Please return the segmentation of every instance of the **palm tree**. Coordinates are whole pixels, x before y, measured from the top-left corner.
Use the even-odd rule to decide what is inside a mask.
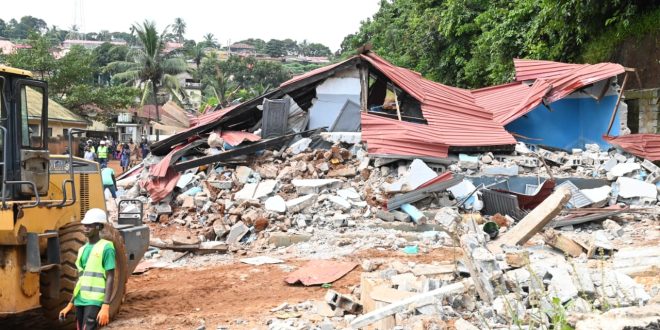
[[[188,51],[187,54],[194,62],[196,66],[196,72],[199,73],[199,70],[201,62],[205,55],[204,48],[205,50],[204,44],[200,42],[191,47]]]
[[[214,35],[213,33],[208,33],[202,37],[204,39],[202,43],[206,46],[204,47],[209,47],[216,48],[218,45],[217,40]]]
[[[175,75],[186,71],[186,62],[180,57],[167,57],[163,52],[165,42],[164,37],[167,33],[167,28],[160,34],[157,33],[155,23],[151,21],[146,21],[141,25],[134,25],[133,29],[137,35],[140,46],[140,48],[133,51],[128,57],[131,61],[121,61],[109,63],[107,67],[107,71],[113,73],[112,80],[113,83],[122,83],[128,85],[137,84],[142,85],[143,91],[141,104],[144,105],[149,96],[152,96],[153,103],[156,108],[156,121],[160,122],[160,116],[157,98],[157,94],[160,87],[165,87],[171,95],[177,98],[180,88],[178,81]]]
[[[228,106],[236,93],[240,90],[240,85],[236,83],[231,79],[231,75],[222,70],[220,62],[215,52],[210,52],[204,59],[206,66],[211,69],[212,72],[202,77],[202,82],[205,86],[204,93],[208,99],[215,98],[222,107]]]
[[[178,17],[177,17],[173,26],[173,33],[177,36],[178,40],[179,43],[183,42],[183,35],[185,34],[186,30],[186,24],[182,18]]]

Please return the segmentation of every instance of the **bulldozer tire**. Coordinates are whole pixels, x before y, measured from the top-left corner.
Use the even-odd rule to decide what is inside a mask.
[[[71,223],[59,229],[61,259],[60,292],[59,297],[51,299],[42,294],[41,302],[44,318],[47,323],[46,328],[51,329],[75,329],[73,313],[63,322],[58,320],[59,312],[71,299],[77,280],[77,270],[75,263],[79,248],[86,243],[87,239],[82,232],[82,225],[78,223]],[[118,313],[125,293],[127,277],[127,260],[124,242],[119,232],[110,225],[106,225],[101,234],[102,238],[113,242],[116,253],[116,264],[110,311],[111,321]],[[45,275],[41,279],[41,292],[47,292],[49,283]]]

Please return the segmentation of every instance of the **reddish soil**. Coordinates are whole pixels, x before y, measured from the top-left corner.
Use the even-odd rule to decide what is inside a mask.
[[[322,300],[327,290],[318,286],[310,287],[286,284],[283,279],[287,274],[279,265],[270,265],[254,266],[242,264],[234,264],[200,269],[152,269],[143,275],[130,277],[124,303],[118,317],[110,324],[109,329],[163,328],[172,329],[189,329],[198,327],[204,319],[207,329],[214,329],[219,325],[228,326],[232,329],[257,328],[266,328],[265,320],[274,317],[269,310],[285,302],[294,304],[308,300]],[[357,267],[332,285],[333,289],[348,294],[354,286],[359,285],[360,271]],[[301,266],[305,261],[295,261],[285,263],[289,265]],[[236,324],[238,320],[242,320],[241,324]]]
[[[242,329],[267,328],[266,321],[274,316],[271,309],[285,302],[293,304],[309,300],[322,300],[327,290],[318,286],[305,287],[301,285],[288,285],[283,280],[288,274],[281,265],[271,265],[253,266],[240,263],[199,269],[182,268],[178,269],[153,269],[142,275],[136,275],[129,278],[127,292],[124,303],[118,317],[110,324],[109,329],[161,328],[174,329],[189,329],[198,327],[203,319],[207,329],[214,329],[218,326],[228,326],[232,329]],[[458,251],[451,248],[442,248],[411,256],[399,251],[384,251],[373,249],[360,251],[346,259],[358,262],[365,259],[410,261],[420,263],[444,262],[451,261],[458,257]],[[361,270],[359,266],[332,284],[332,288],[342,293],[350,293],[354,286],[359,285]],[[285,265],[300,267],[307,261],[301,260],[286,261]]]

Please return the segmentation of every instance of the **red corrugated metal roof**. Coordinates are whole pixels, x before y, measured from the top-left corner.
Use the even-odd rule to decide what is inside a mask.
[[[570,64],[558,62],[541,60],[523,59],[514,58],[514,63],[516,81],[520,81],[540,79],[544,78],[545,79],[554,77],[568,73],[568,72],[584,66],[586,64]]]
[[[576,68],[556,77],[549,79],[548,82],[552,87],[552,88],[546,97],[547,102],[553,102],[566,96],[581,88],[602,80],[611,78],[625,72],[624,67],[619,64],[609,63],[598,63],[600,64],[588,65],[583,65],[582,67]]]
[[[247,140],[253,142],[259,141],[262,138],[259,136],[248,132],[238,131],[221,131],[221,137],[224,141],[226,143],[232,146],[236,146]]]
[[[616,137],[606,136],[602,137],[609,143],[620,147],[626,151],[636,156],[652,161],[656,161],[660,160],[660,134],[632,134]]]
[[[569,95],[579,89],[599,81],[614,77],[624,72],[623,66],[614,63],[584,64],[571,64],[548,61],[513,59],[516,70],[516,82],[474,90],[472,92],[478,105],[493,113],[495,120],[503,125],[507,124],[521,117],[533,109],[544,100],[549,104]],[[532,87],[521,81],[535,80]]]
[[[532,86],[519,82],[515,82],[498,86],[494,86],[472,91],[477,104],[489,111],[493,112],[495,121],[505,125],[518,118],[524,115],[536,107],[551,88],[550,84],[545,80],[540,79],[534,82]]]
[[[437,157],[446,157],[449,146],[489,146],[515,144],[515,140],[501,125],[493,120],[493,114],[478,105],[470,91],[444,85],[425,79],[418,73],[404,68],[396,67],[373,53],[361,54],[361,58],[367,61],[390,79],[399,87],[420,102],[423,115],[429,125],[397,121],[374,115],[362,114],[362,138],[367,142],[370,153],[381,154],[415,155]]]

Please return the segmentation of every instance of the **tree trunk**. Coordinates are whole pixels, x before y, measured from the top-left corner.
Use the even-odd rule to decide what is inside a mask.
[[[156,108],[156,122],[160,123],[160,118],[159,107],[157,97],[157,93],[158,87],[157,87],[155,82],[152,81],[153,96],[155,108]],[[156,141],[159,141],[159,131],[160,130],[156,129]]]

